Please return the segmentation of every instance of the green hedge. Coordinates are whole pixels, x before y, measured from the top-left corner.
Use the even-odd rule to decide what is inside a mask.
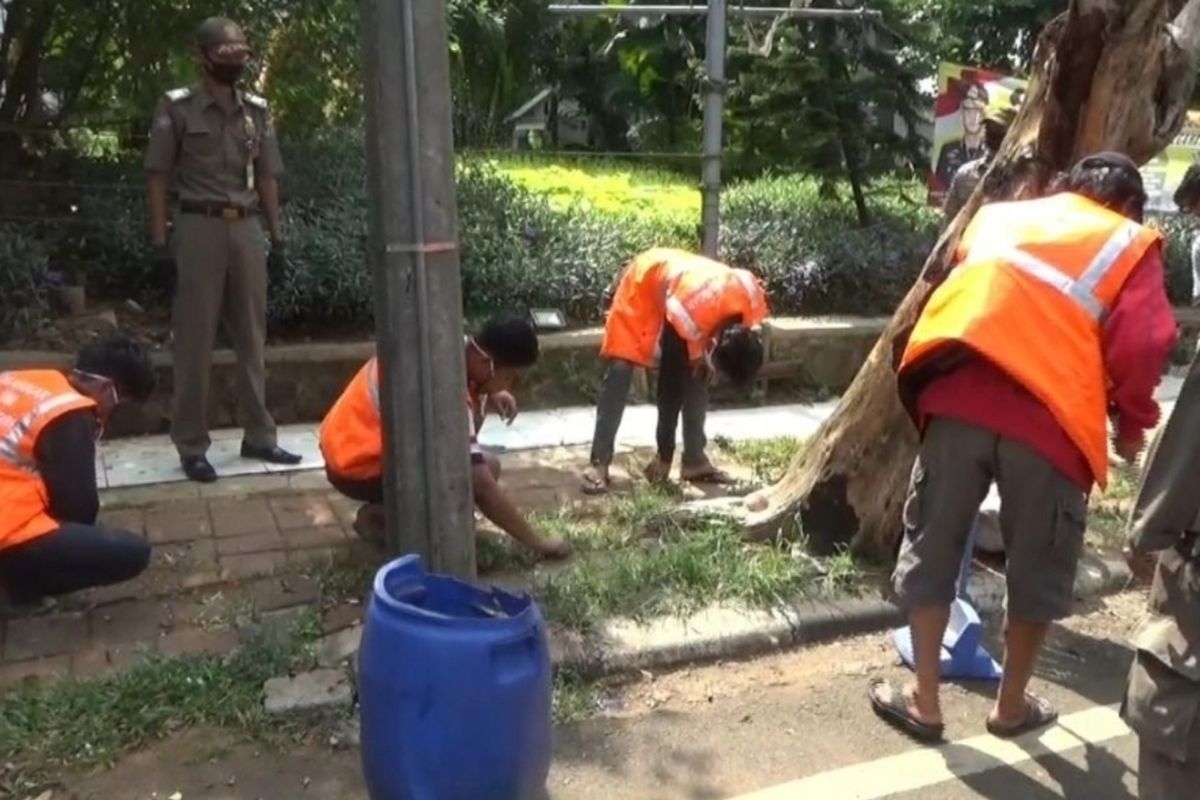
[[[691,176],[606,162],[547,163],[511,158],[496,160],[468,155],[460,158],[457,190],[465,311],[473,319],[500,310],[547,306],[563,308],[575,325],[599,321],[603,291],[622,264],[638,251],[656,245],[694,246],[700,195]],[[911,182],[880,182],[870,188],[871,225],[860,228],[846,190],[823,197],[816,182],[803,176],[777,176],[734,185],[723,194],[723,258],[756,270],[767,281],[774,314],[889,314],[913,280],[937,233],[937,215],[921,203],[923,188]],[[56,179],[73,187],[42,194],[31,205],[40,216],[68,220],[0,232],[0,336],[7,336],[46,310],[45,270],[85,273],[90,295],[162,306],[167,298],[146,265],[142,179],[135,159],[112,162],[74,162],[57,166]],[[353,135],[285,146],[291,270],[272,290],[268,314],[275,334],[360,334],[372,329],[372,281],[366,263],[366,208],[362,143]],[[1170,218],[1162,223],[1171,235],[1168,255],[1170,292],[1177,303],[1190,296],[1189,221]]]

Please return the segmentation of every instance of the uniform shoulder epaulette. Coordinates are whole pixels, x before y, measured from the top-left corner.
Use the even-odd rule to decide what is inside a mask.
[[[266,99],[260,96],[250,92],[243,92],[243,97],[246,102],[260,109],[266,110],[268,104]]]
[[[172,102],[179,102],[187,99],[191,97],[193,93],[192,88],[187,87],[171,90],[166,93],[166,97]]]

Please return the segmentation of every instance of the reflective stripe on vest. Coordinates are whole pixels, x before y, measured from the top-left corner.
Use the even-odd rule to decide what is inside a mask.
[[[0,458],[17,468],[30,473],[37,473],[36,461],[32,457],[21,452],[20,445],[22,441],[44,416],[49,415],[62,406],[75,402],[79,396],[73,393],[64,393],[52,397],[39,403],[35,408],[16,421],[0,439]]]
[[[372,359],[371,366],[368,372],[368,391],[370,399],[374,408],[378,412],[380,409],[379,385],[378,374],[378,363],[377,359]]]
[[[1052,264],[1016,247],[1005,248],[993,254],[993,257],[1050,286],[1074,300],[1090,317],[1098,322],[1104,318],[1106,311],[1103,304],[1095,295],[1095,290],[1119,260],[1124,251],[1137,236],[1142,226],[1131,221],[1120,226],[1109,238],[1085,268],[1078,279],[1073,279]]]
[[[757,305],[760,299],[760,292],[759,287],[755,281],[748,273],[741,270],[736,269],[732,272],[742,286],[746,294],[748,300],[752,306]]]
[[[703,338],[703,333],[681,300],[673,295],[668,297],[666,302],[668,315],[672,317],[684,327],[687,337],[693,340],[699,340]]]

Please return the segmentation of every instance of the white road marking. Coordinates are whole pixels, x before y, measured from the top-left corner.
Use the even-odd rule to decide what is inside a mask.
[[[795,800],[802,797],[817,800],[876,800],[933,786],[962,777],[981,773],[1003,766],[1012,766],[1048,755],[1059,754],[1089,745],[1096,745],[1131,734],[1130,730],[1119,717],[1116,706],[1100,706],[1062,717],[1055,726],[1016,740],[1005,740],[986,734],[932,748],[921,748],[900,754],[823,773],[742,795],[731,800]]]

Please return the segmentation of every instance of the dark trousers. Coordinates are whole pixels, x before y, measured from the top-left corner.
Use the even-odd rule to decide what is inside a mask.
[[[62,595],[91,587],[114,584],[132,579],[146,569],[150,556],[150,546],[142,536],[131,532],[73,523],[64,523],[58,530],[0,552],[0,584],[14,603],[22,604],[35,602],[45,597]]]
[[[326,468],[326,477],[331,486],[344,496],[362,503],[383,503],[382,477],[367,479],[350,478],[338,475]]]
[[[656,439],[659,458],[669,463],[674,457],[676,433],[682,411],[683,429],[683,465],[689,467],[703,465],[705,461],[706,436],[704,432],[708,398],[706,385],[687,367],[687,363],[664,358],[660,368],[657,384],[657,404],[658,416]],[[589,463],[599,466],[609,466],[613,461],[616,438],[628,397],[635,365],[621,360],[611,360],[608,365],[597,406],[595,429]]]

